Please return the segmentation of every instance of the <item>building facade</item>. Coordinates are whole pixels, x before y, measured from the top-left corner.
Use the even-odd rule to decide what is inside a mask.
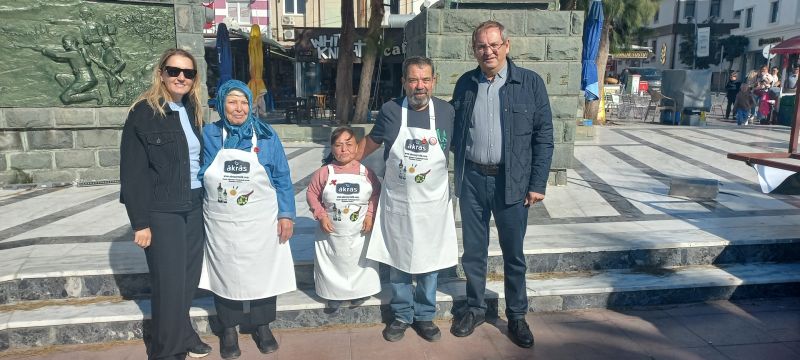
[[[733,0],[733,8],[740,26],[731,33],[746,37],[750,40],[746,55],[736,64],[735,68],[745,71],[759,67],[767,63],[767,59],[761,54],[766,46],[774,45],[784,40],[800,35],[800,0]],[[790,64],[797,64],[797,55],[791,57],[779,56],[772,58],[769,62],[771,66],[783,67]]]

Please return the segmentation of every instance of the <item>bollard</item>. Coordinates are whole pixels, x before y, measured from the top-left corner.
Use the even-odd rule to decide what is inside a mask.
[[[719,181],[714,179],[692,178],[685,178],[681,179],[670,179],[669,196],[679,196],[698,199],[715,199],[719,191]]]

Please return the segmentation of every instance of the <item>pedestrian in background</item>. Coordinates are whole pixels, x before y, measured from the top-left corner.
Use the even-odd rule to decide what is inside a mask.
[[[221,85],[216,98],[216,109],[221,119],[204,127],[203,132],[205,146],[201,173],[205,192],[203,207],[207,237],[200,287],[213,292],[217,317],[223,327],[220,348],[221,358],[234,359],[240,356],[237,327],[245,325],[255,327],[254,339],[259,350],[264,354],[277,351],[279,346],[270,328],[270,323],[276,319],[277,295],[296,290],[294,265],[288,241],[292,237],[295,212],[294,190],[283,145],[272,127],[256,118],[252,93],[245,83],[238,80],[229,80]],[[249,302],[249,314],[244,311],[244,302]]]
[[[198,176],[201,163],[203,145],[200,129],[203,122],[199,96],[201,80],[198,75],[196,59],[189,53],[180,49],[166,50],[154,67],[151,86],[132,104],[123,129],[120,150],[120,163],[121,201],[125,206],[134,234],[134,242],[144,249],[150,275],[151,301],[150,342],[148,348],[148,359],[184,359],[187,354],[193,357],[201,357],[211,353],[211,347],[202,341],[192,326],[189,311],[200,278],[204,241],[202,209],[202,184]]]
[[[316,293],[321,297],[328,300],[327,306],[330,311],[336,311],[344,301],[350,301],[353,306],[360,305],[371,296],[377,294],[381,289],[377,262],[364,258],[365,250],[372,227],[380,193],[380,183],[372,171],[355,159],[358,154],[358,142],[352,129],[348,127],[340,127],[333,131],[330,138],[331,152],[325,160],[325,164],[313,174],[307,190],[307,201],[314,217],[320,224],[316,233],[314,275]]]
[[[750,111],[754,106],[753,102],[753,98],[750,92],[749,86],[746,84],[741,85],[739,93],[736,95],[734,107],[735,114],[737,125],[741,126],[744,125],[748,125],[749,121]]]
[[[729,118],[733,105],[739,92],[740,87],[742,85],[738,78],[738,73],[734,71],[730,75],[725,87],[727,103],[725,115],[725,119]]]
[[[511,43],[503,25],[495,21],[486,21],[477,26],[472,35],[473,54],[479,66],[461,76],[456,83],[452,99],[456,114],[454,134],[455,172],[455,191],[460,200],[464,250],[462,262],[466,278],[466,307],[455,310],[451,331],[456,337],[468,336],[485,321],[487,305],[484,299],[486,286],[490,221],[493,216],[498,235],[504,264],[505,311],[508,321],[508,337],[518,346],[528,348],[534,345],[533,335],[525,319],[528,309],[526,274],[527,269],[523,246],[527,225],[529,207],[544,200],[546,187],[554,148],[552,114],[544,81],[537,73],[517,66],[508,56],[511,50]]]

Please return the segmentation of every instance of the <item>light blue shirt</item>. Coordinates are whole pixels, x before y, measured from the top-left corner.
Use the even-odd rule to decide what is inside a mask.
[[[501,116],[501,108],[499,90],[505,84],[508,70],[507,64],[496,74],[491,82],[481,71],[472,117],[472,123],[466,145],[466,157],[471,161],[479,164],[490,165],[503,164],[502,146],[503,142]]]
[[[190,164],[190,169],[191,189],[201,188],[203,186],[198,176],[200,168],[199,156],[201,148],[200,143],[194,132],[185,108],[181,103],[168,102],[171,109],[178,112],[182,127],[188,145]]]

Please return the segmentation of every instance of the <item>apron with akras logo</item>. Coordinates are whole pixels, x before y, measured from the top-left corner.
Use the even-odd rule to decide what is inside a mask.
[[[458,251],[453,207],[449,193],[449,179],[445,153],[440,144],[436,129],[434,102],[431,98],[428,106],[430,129],[412,128],[407,126],[408,101],[404,99],[402,104],[400,129],[397,138],[390,149],[373,233],[369,243],[367,258],[384,263],[404,272],[414,274],[425,273],[454,266],[457,262]]]
[[[252,300],[265,298],[296,290],[294,266],[289,243],[280,244],[278,234],[278,208],[276,192],[265,169],[258,161],[256,132],[254,128],[251,151],[221,148],[203,176],[205,192],[203,211],[207,239],[199,288],[207,289],[224,298],[235,300]],[[223,143],[227,134],[223,127]]]
[[[361,231],[373,189],[366,176],[366,168],[360,164],[360,174],[336,174],[333,167],[328,164],[328,179],[322,194],[322,202],[333,225],[334,232],[327,234],[318,229],[315,245],[315,263],[314,274],[316,291],[319,296],[331,300],[349,300],[373,295],[380,292],[381,288],[377,263],[364,257],[366,237]]]

